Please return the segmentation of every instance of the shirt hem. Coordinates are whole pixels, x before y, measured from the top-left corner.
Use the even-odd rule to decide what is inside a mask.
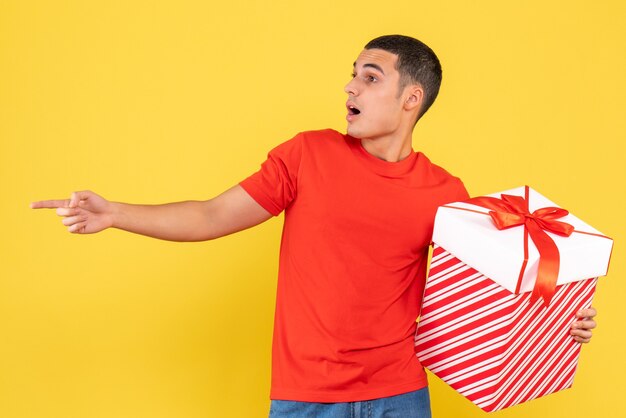
[[[428,386],[427,379],[422,379],[418,381],[382,388],[356,391],[352,390],[344,391],[316,391],[280,389],[278,388],[270,390],[270,400],[284,400],[306,402],[327,403],[350,402],[363,401],[399,395],[416,390],[422,389]]]

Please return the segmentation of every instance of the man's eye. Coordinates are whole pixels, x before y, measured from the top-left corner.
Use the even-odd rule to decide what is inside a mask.
[[[377,81],[376,77],[369,75],[371,76],[367,76],[367,80],[370,82],[374,82]]]

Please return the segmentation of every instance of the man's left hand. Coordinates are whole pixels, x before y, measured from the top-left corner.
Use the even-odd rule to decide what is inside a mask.
[[[596,328],[597,325],[593,318],[597,315],[597,311],[592,307],[580,310],[576,315],[578,320],[571,325],[571,329],[570,333],[577,342],[582,343],[589,343],[591,339],[592,335],[592,329]]]

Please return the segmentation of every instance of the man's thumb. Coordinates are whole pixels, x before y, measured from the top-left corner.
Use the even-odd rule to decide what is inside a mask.
[[[86,191],[82,191],[78,192],[72,192],[69,206],[70,208],[74,208],[78,206],[80,201],[82,200],[86,200],[88,197],[88,192]]]

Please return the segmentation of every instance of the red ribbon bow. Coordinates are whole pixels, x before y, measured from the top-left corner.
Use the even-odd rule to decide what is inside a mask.
[[[528,258],[528,234],[531,238],[540,254],[537,277],[530,301],[534,301],[541,297],[547,307],[555,292],[560,262],[560,255],[557,247],[553,240],[545,231],[549,231],[559,235],[569,237],[574,231],[574,227],[568,223],[555,220],[568,215],[569,211],[556,207],[547,207],[536,210],[532,213],[529,212],[528,201],[529,187],[525,187],[525,197],[502,194],[502,199],[491,197],[482,197],[470,198],[464,202],[490,209],[489,213],[496,227],[500,230],[517,226],[524,225],[524,252],[525,256],[520,277],[519,287]]]

